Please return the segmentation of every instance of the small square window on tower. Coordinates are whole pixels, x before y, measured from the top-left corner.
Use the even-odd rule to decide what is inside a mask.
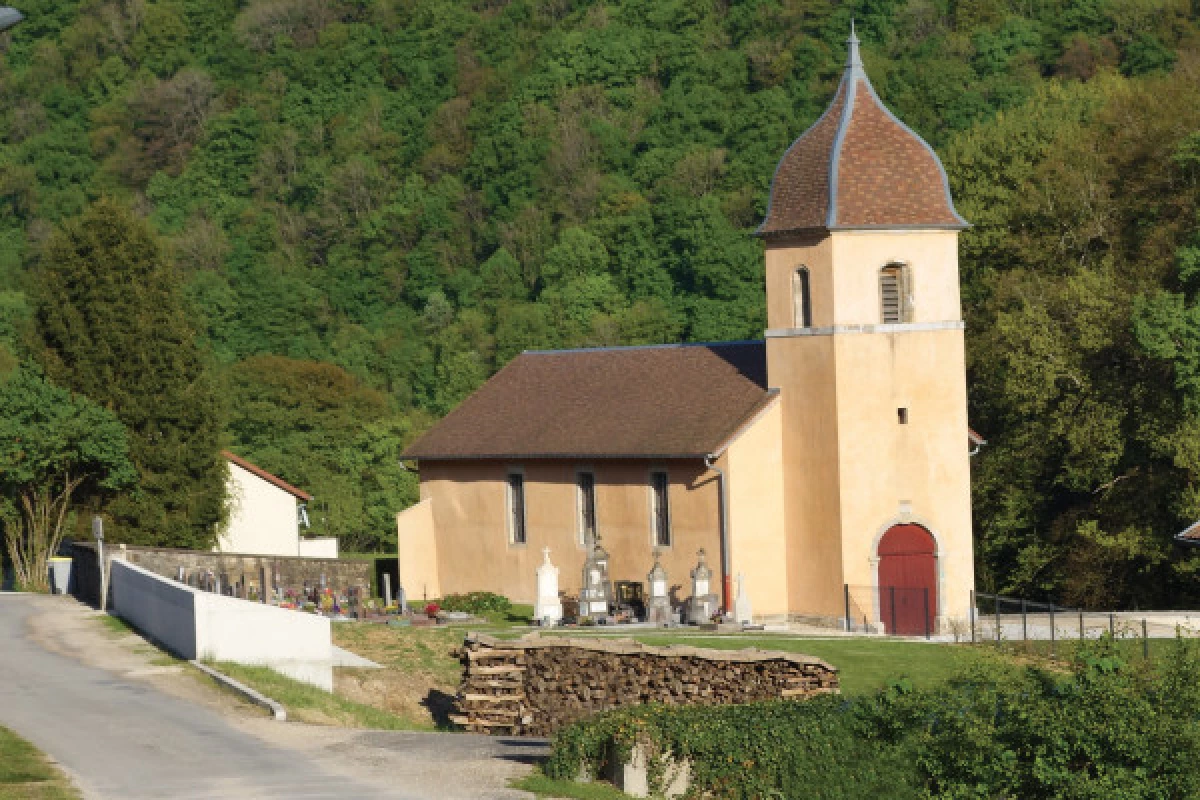
[[[901,407],[897,409],[898,423],[902,425],[908,424],[909,420],[909,409],[906,407]]]

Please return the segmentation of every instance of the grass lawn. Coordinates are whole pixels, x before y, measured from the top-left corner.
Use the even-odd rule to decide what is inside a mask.
[[[289,719],[315,724],[339,727],[355,727],[386,730],[409,730],[420,726],[409,720],[383,709],[355,702],[337,694],[330,694],[316,687],[294,680],[266,667],[248,666],[225,662],[211,662],[210,666],[258,691],[283,705],[287,711]]]
[[[648,633],[635,636],[636,640],[652,645],[686,644],[691,646],[718,649],[754,648],[805,654],[819,658],[838,668],[843,692],[849,694],[868,692],[884,687],[892,679],[909,678],[915,686],[927,686],[946,679],[964,660],[975,656],[971,648],[952,645],[864,638],[815,639],[772,635],[711,635],[663,633]]]
[[[566,798],[570,800],[627,800],[628,796],[610,783],[602,781],[582,783],[549,779],[538,766],[531,773],[511,783],[512,788],[534,793],[540,797],[555,798]]]
[[[5,728],[0,727],[0,800],[77,800],[80,795],[65,776],[55,767],[47,761],[44,755],[30,744]]]

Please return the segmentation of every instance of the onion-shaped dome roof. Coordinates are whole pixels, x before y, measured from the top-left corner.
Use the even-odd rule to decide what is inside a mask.
[[[845,72],[831,104],[819,120],[792,143],[780,161],[773,179],[767,216],[756,233],[765,236],[812,229],[899,229],[914,228],[961,229],[969,226],[954,208],[944,168],[932,148],[882,104],[866,75],[859,52],[859,42],[852,29]]]

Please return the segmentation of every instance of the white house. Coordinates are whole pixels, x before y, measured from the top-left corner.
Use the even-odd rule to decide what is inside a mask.
[[[222,451],[230,467],[227,488],[230,505],[230,514],[227,524],[219,536],[216,550],[222,552],[261,555],[296,556],[318,558],[338,558],[338,543],[336,537],[309,538],[301,536],[301,519],[307,525],[304,509],[312,496],[274,475],[228,451]]]

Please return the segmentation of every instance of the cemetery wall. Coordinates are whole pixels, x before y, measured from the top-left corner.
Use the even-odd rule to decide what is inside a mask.
[[[211,574],[221,581],[222,586],[238,589],[243,593],[252,588],[260,595],[261,570],[266,569],[268,586],[294,590],[298,595],[306,584],[312,587],[326,586],[339,595],[347,595],[350,587],[371,587],[374,569],[372,562],[262,555],[235,554],[177,549],[114,545],[105,547],[106,560],[110,565],[115,557],[137,565],[163,577],[175,579],[183,567],[186,582],[193,576]],[[81,600],[99,607],[100,578],[94,542],[79,541],[71,545],[73,563],[71,592]]]
[[[653,647],[630,640],[596,640],[565,638],[529,637],[506,642],[480,634],[468,634],[460,653],[465,673],[457,699],[457,714],[451,719],[469,730],[506,735],[547,736],[578,719],[619,706],[657,702],[667,704],[734,704],[780,698],[803,699],[840,690],[836,668],[817,658],[799,654],[751,649],[737,651],[704,649],[683,646]]]
[[[197,590],[133,564],[114,559],[111,564],[113,610],[123,619],[179,657],[268,666],[288,676],[332,692],[332,651],[330,622],[327,618]]]

